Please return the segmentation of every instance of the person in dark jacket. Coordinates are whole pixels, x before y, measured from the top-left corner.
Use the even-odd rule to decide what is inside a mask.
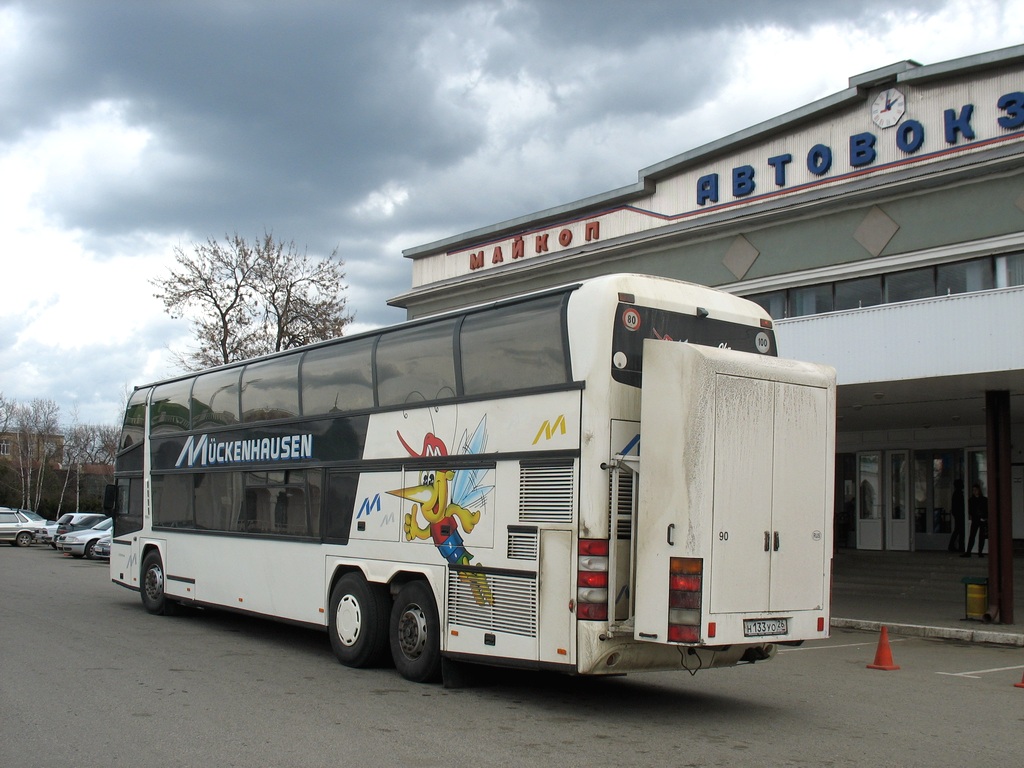
[[[965,508],[964,485],[962,478],[954,480],[950,507],[953,525],[953,530],[948,545],[948,551],[961,553],[965,552]]]
[[[971,525],[966,550],[962,557],[969,557],[977,534],[979,538],[978,556],[982,558],[987,535],[987,499],[982,493],[980,485],[976,483],[972,486],[971,495],[968,501],[968,515]]]

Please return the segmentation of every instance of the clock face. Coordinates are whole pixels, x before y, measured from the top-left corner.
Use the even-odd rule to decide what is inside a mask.
[[[871,107],[872,121],[881,128],[887,128],[897,124],[904,114],[906,106],[904,94],[898,90],[891,88],[880,93],[875,99]]]

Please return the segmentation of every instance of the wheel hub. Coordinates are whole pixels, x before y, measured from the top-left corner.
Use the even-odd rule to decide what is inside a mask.
[[[361,611],[358,601],[351,595],[345,595],[339,602],[336,613],[336,623],[338,638],[345,647],[351,647],[356,643],[359,637],[361,626]]]
[[[159,566],[155,565],[147,571],[144,586],[148,597],[153,600],[159,600],[163,593],[163,577],[162,570]]]
[[[426,617],[422,609],[417,605],[409,605],[403,613],[398,626],[398,637],[399,645],[404,655],[411,660],[419,658],[422,653],[427,641],[427,624]]]

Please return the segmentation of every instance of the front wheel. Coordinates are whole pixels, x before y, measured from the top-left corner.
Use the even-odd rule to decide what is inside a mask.
[[[177,606],[173,601],[166,597],[164,589],[165,577],[160,553],[156,550],[152,550],[144,558],[142,568],[142,587],[140,591],[143,604],[149,613],[159,615],[173,615]]]
[[[96,544],[96,540],[90,540],[86,545],[84,551],[84,556],[88,559],[94,559],[94,552]]]
[[[352,572],[342,576],[332,590],[330,600],[329,629],[332,648],[339,661],[346,666],[359,668],[379,666],[386,658],[389,608],[389,596],[382,586],[368,583],[361,574]]]
[[[440,635],[437,608],[431,589],[425,581],[411,581],[401,588],[394,602],[391,613],[389,636],[392,656],[397,670],[406,679],[415,682],[434,682],[440,680],[441,672]]]

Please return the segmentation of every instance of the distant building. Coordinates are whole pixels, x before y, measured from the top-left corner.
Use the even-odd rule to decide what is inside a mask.
[[[64,454],[64,436],[60,434],[48,434],[44,435],[33,435],[30,439],[28,452],[33,464],[37,464],[41,456],[45,456],[50,466],[58,467],[62,465]],[[24,449],[24,442],[16,432],[0,432],[0,461],[16,464],[20,463]]]
[[[756,300],[776,318],[780,355],[834,365],[838,372],[838,448],[835,496],[837,542],[844,547],[902,550],[945,549],[951,530],[950,503],[954,479],[981,484],[987,495],[1012,487],[1012,536],[1024,537],[1024,123],[1024,45],[934,65],[905,61],[850,78],[847,90],[639,171],[638,183],[407,250],[413,273],[411,290],[391,300],[411,317],[611,272],[643,272],[709,285]]]

